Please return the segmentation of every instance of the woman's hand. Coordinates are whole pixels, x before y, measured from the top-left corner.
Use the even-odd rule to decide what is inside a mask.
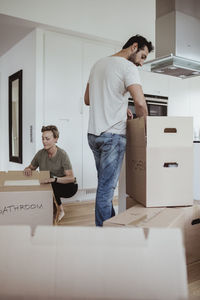
[[[31,168],[28,167],[24,169],[24,175],[29,176],[33,175],[32,174],[32,172]]]
[[[55,182],[55,178],[49,178],[45,179],[39,183],[46,184]]]

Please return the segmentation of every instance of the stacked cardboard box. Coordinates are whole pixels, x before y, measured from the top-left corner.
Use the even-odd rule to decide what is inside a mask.
[[[143,118],[134,119],[127,122],[127,141],[126,164],[126,193],[135,200],[147,207],[178,206],[185,206],[193,204],[193,122],[192,117],[147,117],[146,126],[145,131],[145,123]]]
[[[198,202],[193,203],[193,121],[191,117],[147,117],[146,126],[143,118],[127,121],[127,141],[126,164],[126,193],[130,196],[126,200],[126,208],[135,207],[125,212],[126,216],[118,215],[118,223],[126,223],[127,214],[133,218],[132,214],[138,205],[135,202],[135,200],[147,207],[165,207],[169,206],[174,208],[162,210],[155,216],[151,215],[151,210],[145,213],[145,208],[140,208],[141,213],[152,216],[149,221],[147,217],[144,222],[137,222],[136,226],[148,228],[154,226],[156,227],[171,226],[171,222],[176,226],[181,227],[181,223],[176,223],[176,213],[184,214],[184,224],[182,227],[184,233],[187,263],[190,264],[200,260],[200,225],[198,221],[200,217],[200,206]],[[164,212],[168,215],[169,224],[165,223],[161,217]],[[117,219],[111,219],[108,223],[114,223]],[[177,210],[174,213],[173,209]]]
[[[200,217],[200,205],[196,201],[193,206],[193,122],[191,117],[147,117],[146,126],[143,118],[131,120],[127,122],[127,141],[126,164],[126,192],[129,196],[126,200],[126,211],[104,222],[104,226],[134,226],[148,229],[154,227],[178,227],[182,229],[185,244],[187,263],[189,264],[194,263],[200,260],[200,224],[197,222]]]

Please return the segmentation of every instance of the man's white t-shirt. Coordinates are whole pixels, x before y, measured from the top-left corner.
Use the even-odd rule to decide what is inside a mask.
[[[141,84],[138,68],[131,62],[123,57],[113,56],[103,58],[96,62],[91,71],[89,79],[89,93],[90,107],[89,124],[88,133],[90,133],[98,136],[103,132],[110,132],[118,134],[125,134],[126,132],[127,109],[128,105],[128,97],[125,95],[127,91],[127,87],[133,84]]]

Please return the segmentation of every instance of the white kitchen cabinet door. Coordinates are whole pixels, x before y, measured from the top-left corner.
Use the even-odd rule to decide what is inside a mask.
[[[92,189],[97,187],[97,175],[95,163],[92,151],[89,147],[87,137],[88,126],[89,114],[89,107],[84,104],[83,111],[83,167],[83,185],[84,189]],[[99,43],[92,42],[84,42],[83,49],[83,94],[84,96],[85,89],[89,76],[91,68],[96,61],[101,58],[107,56],[111,55],[115,52],[115,48],[111,45],[107,45]]]
[[[191,115],[190,110],[190,105],[188,91],[188,80],[186,79],[182,79],[171,76],[169,82],[169,92],[168,111],[168,115],[171,116],[189,116]]]
[[[45,125],[53,124],[57,126],[60,132],[60,137],[57,144],[67,152],[71,161],[74,173],[77,179],[79,185],[79,189],[82,189],[82,105],[81,101],[82,85],[82,43],[80,39],[71,37],[61,34],[46,32],[45,34],[44,49],[44,80],[45,84],[44,99],[44,121]]]
[[[194,200],[200,200],[200,187],[199,183],[200,173],[200,143],[198,142],[197,142],[193,144],[194,153],[194,157],[193,180],[194,198]]]
[[[188,91],[187,91],[189,99],[190,105],[190,112],[192,117],[193,115],[194,134],[194,138],[196,139],[200,139],[200,77],[197,77],[193,78],[187,79],[188,87]]]
[[[143,91],[145,94],[149,94],[163,96],[168,96],[169,94],[169,76],[165,75],[158,74],[151,72],[144,71],[140,70],[140,74]]]

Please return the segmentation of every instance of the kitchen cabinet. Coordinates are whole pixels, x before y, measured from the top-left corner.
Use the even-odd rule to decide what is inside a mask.
[[[83,185],[84,189],[91,189],[97,187],[97,174],[96,169],[95,162],[92,151],[89,147],[87,137],[88,126],[89,116],[89,106],[84,105],[83,108]],[[89,42],[84,41],[83,46],[83,87],[84,89],[82,94],[84,95],[84,91],[88,80],[91,68],[96,61],[101,58],[112,54],[115,52],[115,48],[111,45],[103,44],[93,42]]]
[[[110,44],[106,44],[101,42],[96,42],[76,37],[71,37],[66,35],[49,32],[45,32],[44,49],[44,80],[45,84],[44,99],[44,124],[56,124],[60,132],[60,137],[57,145],[66,150],[72,163],[73,169],[79,185],[79,189],[96,189],[97,185],[97,176],[94,158],[91,150],[88,145],[87,136],[89,113],[89,107],[84,104],[84,94],[88,79],[91,67],[96,61],[102,57],[110,55],[115,52],[115,47]]]
[[[194,186],[194,200],[200,200],[200,141],[197,141],[193,143],[194,149],[194,180],[193,178]]]
[[[169,82],[169,92],[168,111],[168,115],[171,116],[190,116],[190,105],[188,89],[188,79],[182,79],[174,77],[171,76]],[[161,75],[164,76],[166,75]]]
[[[68,154],[72,164],[73,170],[78,182],[80,188],[82,188],[82,113],[81,109],[82,105],[81,101],[82,83],[81,68],[82,58],[82,45],[79,39],[71,37],[67,37],[61,34],[47,32],[45,33],[44,60],[44,125],[52,124],[57,125],[60,133],[60,136],[58,142],[58,146],[64,149]]]
[[[145,94],[149,94],[163,96],[168,96],[169,94],[169,76],[158,74],[151,72],[140,70],[140,74],[143,91]]]
[[[193,116],[194,126],[194,138],[200,139],[200,77],[196,77],[187,80],[188,86],[188,91],[187,89],[188,95],[188,99],[190,107],[190,115]]]

